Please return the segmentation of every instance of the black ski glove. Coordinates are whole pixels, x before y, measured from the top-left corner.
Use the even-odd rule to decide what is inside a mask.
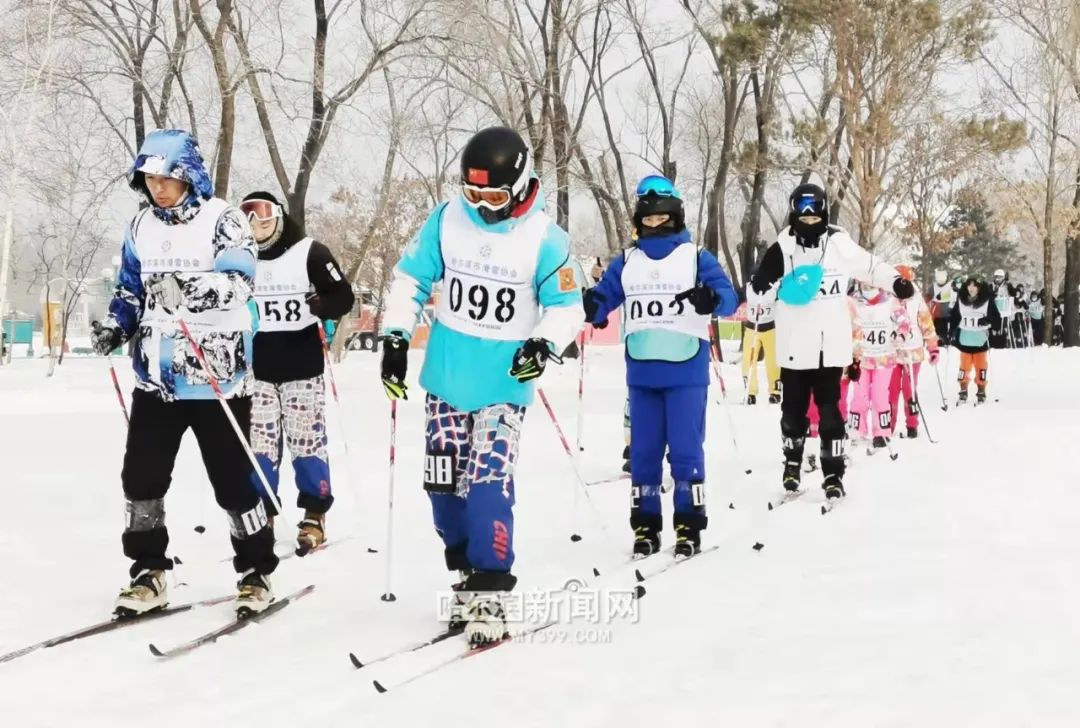
[[[759,295],[765,295],[773,286],[773,282],[767,282],[760,280],[756,276],[751,278],[750,284],[754,292]]]
[[[598,329],[606,328],[608,324],[607,320],[599,321],[594,321],[599,311],[599,301],[594,289],[586,289],[583,294],[583,305],[586,321]]]
[[[712,313],[719,302],[719,297],[715,290],[703,283],[699,283],[694,287],[678,294],[674,298],[674,302],[679,303],[687,299],[694,308],[696,313],[700,315],[707,315]]]
[[[516,351],[509,374],[523,384],[537,378],[542,375],[546,366],[546,362],[549,358],[558,363],[562,363],[562,359],[553,353],[547,340],[539,338],[530,338]]]
[[[893,287],[893,291],[897,298],[904,300],[908,299],[915,295],[915,288],[911,282],[901,277],[899,277],[894,280]]]
[[[848,366],[847,375],[850,382],[858,382],[861,376],[861,367],[860,362],[857,358]]]
[[[392,400],[401,399],[407,399],[407,386],[405,382],[407,371],[407,355],[410,343],[403,337],[398,334],[390,334],[382,337],[383,354],[381,365],[381,379],[388,398]]]
[[[979,318],[977,322],[979,326],[987,326],[991,325],[991,321],[988,317],[984,316]]]
[[[324,319],[328,318],[324,314],[324,307],[321,297],[316,293],[312,293],[305,299],[311,313],[319,319]]]
[[[122,344],[124,340],[123,332],[117,327],[104,326],[100,321],[93,321],[91,325],[92,330],[90,338],[92,347],[97,354],[106,356]]]

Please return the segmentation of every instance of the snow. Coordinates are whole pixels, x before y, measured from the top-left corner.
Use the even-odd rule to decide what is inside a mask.
[[[467,660],[381,696],[372,689],[372,678],[391,685],[455,652],[453,643],[355,671],[346,657],[353,650],[364,659],[435,632],[435,595],[449,584],[419,478],[422,454],[422,394],[417,387],[399,410],[392,604],[378,599],[384,590],[388,417],[373,355],[355,352],[337,371],[352,462],[343,457],[340,413],[331,406],[336,502],[329,524],[331,538],[352,537],[315,557],[285,560],[273,580],[279,596],[313,582],[317,591],[269,620],[174,661],[157,662],[146,647],[181,642],[228,619],[229,605],[212,607],[38,652],[0,666],[0,726],[176,726],[244,724],[266,726],[425,725],[619,726],[696,724],[750,726],[1075,726],[1080,720],[1074,694],[1080,673],[1076,514],[1080,509],[1076,460],[1069,450],[1080,441],[1078,351],[1035,350],[991,353],[991,403],[943,412],[931,369],[919,389],[937,443],[898,440],[899,460],[859,457],[847,478],[849,497],[832,514],[820,516],[819,473],[804,475],[809,494],[770,513],[764,504],[779,493],[779,407],[711,406],[708,447],[710,526],[704,542],[719,549],[646,582],[638,620],[596,626],[575,621]],[[119,542],[124,508],[118,479],[126,429],[102,358],[70,358],[47,380],[44,362],[20,360],[0,370],[0,494],[7,509],[0,537],[0,654],[104,618],[127,573]],[[634,586],[633,567],[615,568],[629,547],[627,482],[590,487],[590,504],[576,494],[568,460],[539,402],[527,417],[517,483],[516,546],[522,593],[557,587],[600,568],[599,588],[612,592]],[[181,557],[173,603],[232,592],[226,522],[214,502],[192,437],[181,449],[167,506],[173,553]],[[621,352],[615,347],[589,349],[582,472],[590,480],[615,475],[621,462],[623,390]],[[576,361],[542,378],[569,439],[575,438]],[[723,371],[733,401],[744,392],[734,365]],[[296,508],[279,522],[278,539],[291,540]],[[941,373],[950,401],[955,396],[954,369],[943,362]],[[289,470],[282,477],[286,502],[294,501]],[[733,453],[728,417],[736,424],[739,450]],[[131,372],[117,359],[127,389]]]

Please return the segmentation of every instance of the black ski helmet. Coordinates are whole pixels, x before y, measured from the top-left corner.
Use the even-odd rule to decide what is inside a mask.
[[[532,171],[531,153],[524,139],[515,131],[507,127],[498,126],[484,129],[478,132],[469,140],[461,154],[461,185],[486,189],[503,189],[509,192],[509,203],[495,210],[484,203],[478,205],[465,200],[466,204],[473,208],[487,224],[495,224],[509,218],[517,206],[528,198]]]
[[[639,237],[648,235],[682,231],[685,227],[685,219],[684,204],[678,191],[670,180],[660,175],[649,175],[641,180],[636,189],[636,201],[633,217],[634,229]],[[642,220],[645,216],[667,214],[670,218],[668,222],[658,228],[649,228],[643,225]]]
[[[798,185],[789,196],[789,224],[797,236],[804,239],[815,240],[825,233],[828,229],[830,214],[826,192],[820,186],[810,183]]]

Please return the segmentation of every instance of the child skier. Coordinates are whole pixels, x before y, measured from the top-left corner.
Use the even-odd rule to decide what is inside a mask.
[[[634,531],[633,554],[643,557],[659,550],[663,518],[660,497],[665,448],[674,482],[675,555],[685,558],[700,551],[700,535],[707,525],[704,491],[704,442],[710,359],[709,322],[712,315],[726,316],[734,312],[739,302],[730,282],[712,253],[695,248],[685,225],[683,201],[672,183],[665,177],[652,174],[639,182],[633,221],[638,243],[612,260],[599,284],[585,296],[587,321],[603,323],[614,309],[622,305],[627,376],[630,398],[632,504],[630,524]]]
[[[514,469],[525,410],[533,399],[533,380],[542,375],[549,359],[556,361],[581,328],[584,319],[580,287],[569,259],[569,237],[545,212],[540,180],[533,171],[531,152],[518,133],[503,126],[478,131],[467,143],[461,155],[461,193],[437,206],[404,252],[394,271],[383,326],[382,382],[390,399],[405,398],[408,342],[437,281],[443,284],[419,382],[427,393],[426,453],[423,486],[430,496],[435,528],[444,543],[447,568],[461,572],[466,635],[473,646],[500,640],[507,631],[503,595],[515,587],[513,539]]]
[[[936,366],[939,354],[939,343],[935,323],[928,305],[921,296],[914,296],[903,303],[907,322],[906,333],[897,337],[897,359],[889,389],[890,410],[892,425],[891,431],[895,432],[899,419],[898,406],[901,390],[905,399],[906,437],[915,439],[918,435],[919,413],[917,399],[917,386],[922,362],[928,358],[931,366]],[[897,268],[906,279],[913,280],[914,274],[906,265]]]
[[[748,282],[746,289],[746,312],[743,339],[742,375],[748,387],[747,404],[755,405],[758,388],[757,364],[759,356],[763,357],[769,385],[769,403],[775,404],[780,402],[780,386],[779,371],[776,360],[775,306],[776,300],[775,288],[763,294],[757,294]]]
[[[957,304],[953,310],[951,324],[954,345],[961,351],[960,368],[958,378],[960,386],[958,405],[968,402],[968,392],[971,370],[975,370],[976,404],[985,403],[988,377],[988,351],[990,347],[990,332],[1000,330],[1002,318],[994,301],[994,293],[990,286],[974,277],[969,277],[961,288]]]
[[[897,357],[898,339],[907,335],[910,328],[904,304],[884,291],[873,286],[861,285],[854,296],[856,313],[854,345],[854,361],[849,370],[849,376],[856,386],[850,409],[850,426],[863,439],[872,432],[874,451],[887,448],[892,430],[892,418],[889,402],[889,389]],[[872,426],[866,421],[871,409],[873,411]]]
[[[261,321],[254,339],[253,369],[255,377],[251,436],[253,450],[269,484],[276,494],[284,444],[288,444],[298,492],[297,505],[306,512],[298,527],[296,554],[303,555],[325,542],[325,517],[333,502],[327,446],[323,346],[319,329],[322,319],[338,319],[350,311],[355,300],[352,289],[327,246],[306,236],[270,192],[253,192],[243,199],[240,208],[250,222],[258,248],[255,294]],[[273,503],[267,499],[263,501],[272,521],[275,512]],[[262,491],[258,479],[252,476],[253,486]]]
[[[813,395],[821,415],[821,458],[825,496],[830,499],[843,497],[845,427],[839,411],[840,383],[843,368],[852,363],[853,342],[846,298],[849,277],[893,291],[902,300],[914,295],[914,287],[885,263],[857,245],[843,229],[829,224],[829,204],[824,190],[815,184],[798,185],[789,198],[789,227],[781,231],[776,242],[768,248],[752,280],[753,289],[761,295],[780,282],[776,322],[777,349],[783,393],[781,429],[785,459],[784,486],[789,491],[798,490],[808,419],[809,398]]]

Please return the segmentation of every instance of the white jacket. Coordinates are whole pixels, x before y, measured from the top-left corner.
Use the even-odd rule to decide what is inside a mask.
[[[877,286],[891,293],[894,280],[899,277],[895,269],[856,244],[847,232],[831,225],[827,236],[822,238],[818,247],[802,247],[789,227],[781,231],[775,244],[783,255],[784,276],[798,266],[820,264],[824,269],[824,275],[818,294],[806,305],[797,307],[778,300],[776,315],[777,362],[783,369],[808,370],[822,367],[847,367],[853,360],[852,326],[847,300],[847,292],[850,279]]]

